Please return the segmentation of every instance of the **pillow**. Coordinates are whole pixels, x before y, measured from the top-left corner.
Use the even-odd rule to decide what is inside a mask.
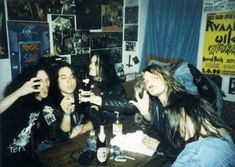
[[[165,58],[163,58],[158,56],[150,55],[147,57],[146,64],[146,66],[150,65],[155,64],[162,66],[170,65],[171,64],[175,64],[183,61],[182,60],[182,59]]]

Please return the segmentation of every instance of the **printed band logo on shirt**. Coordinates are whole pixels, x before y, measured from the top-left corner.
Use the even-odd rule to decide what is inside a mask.
[[[46,121],[48,125],[49,125],[54,122],[56,121],[55,115],[53,113],[54,109],[53,108],[49,106],[45,106],[43,110],[43,114]]]
[[[25,151],[25,147],[29,142],[30,140],[32,127],[36,124],[35,123],[39,116],[39,113],[31,113],[29,117],[29,120],[28,125],[25,129],[24,127],[23,129],[17,137],[16,139],[13,139],[13,143],[10,144],[8,148],[10,152],[10,153],[14,153],[21,152]]]

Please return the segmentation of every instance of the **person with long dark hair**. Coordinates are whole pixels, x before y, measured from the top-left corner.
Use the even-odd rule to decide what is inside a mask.
[[[71,64],[65,62],[61,62],[56,65],[55,66],[56,69],[55,80],[54,84],[52,86],[52,90],[50,96],[51,102],[52,100],[53,107],[55,110],[57,119],[60,125],[59,126],[56,132],[56,136],[62,141],[64,141],[70,138],[72,138],[76,136],[92,129],[93,127],[88,117],[88,115],[79,103],[78,98],[78,91],[79,87],[77,77],[78,75],[75,69]]]
[[[89,101],[91,104],[90,116],[92,120],[93,125],[96,129],[100,124],[104,124],[112,122],[115,120],[115,115],[114,111],[126,110],[126,114],[133,113],[133,109],[131,108],[126,96],[125,91],[118,76],[117,76],[115,68],[113,59],[112,59],[111,55],[105,54],[93,53],[91,59],[89,67],[89,74],[91,81],[91,89],[92,94]],[[80,100],[83,101],[81,94]]]
[[[181,152],[172,166],[176,167],[185,166],[203,166],[212,167],[216,166],[221,167],[228,167],[235,166],[235,156],[234,133],[231,128],[226,125],[221,118],[216,115],[214,110],[208,102],[200,97],[188,94],[175,100],[170,105],[166,106],[164,110],[166,118],[166,135],[170,143],[176,148],[183,147],[185,146],[184,150]]]
[[[51,81],[51,75],[50,69],[48,65],[43,63],[40,58],[39,64],[29,66],[24,68],[22,72],[6,87],[5,92],[5,98],[1,102],[1,107],[2,111],[1,118],[1,137],[1,148],[2,154],[3,166],[12,166],[10,167],[19,166],[38,166],[37,160],[33,157],[35,150],[31,143],[34,137],[34,134],[39,132],[38,126],[34,126],[40,123],[40,127],[46,126],[42,134],[41,139],[53,137],[51,133],[54,125],[54,121],[51,121],[51,125],[46,125],[46,119],[43,115],[43,109],[48,105],[47,98],[49,92],[49,88]]]

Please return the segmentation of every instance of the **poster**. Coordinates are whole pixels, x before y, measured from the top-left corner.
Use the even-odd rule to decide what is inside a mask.
[[[75,1],[76,9],[76,15],[79,17],[76,17],[77,28],[80,29],[101,29],[101,0],[77,0]]]
[[[37,63],[38,59],[41,57],[50,53],[49,36],[49,28],[48,23],[40,22],[26,22],[12,21],[8,21],[9,40],[9,44],[11,60],[11,65],[12,77],[14,78],[21,72],[23,68],[33,64]]]
[[[0,59],[8,58],[7,48],[7,44],[6,29],[5,13],[4,2],[1,0],[0,1],[0,10],[1,8],[0,13]]]
[[[235,26],[234,28],[235,22],[235,12],[217,12],[213,13],[208,13],[207,16],[205,32],[204,39],[204,44],[202,62],[202,72],[206,74],[217,75],[226,75],[235,76]]]
[[[137,41],[138,39],[137,40],[138,36],[138,26],[136,25],[125,25],[124,36],[124,41]]]
[[[95,32],[90,34],[91,36],[90,35],[91,41],[91,49],[96,49],[107,48],[122,47],[122,32]]]
[[[8,0],[7,2],[8,16],[9,20],[27,20],[42,21],[46,21],[46,18],[47,0]]]
[[[105,32],[122,32],[123,26],[123,0],[103,0],[102,3],[102,31]]]
[[[126,7],[125,10],[125,24],[137,24],[138,22],[138,8],[140,7],[136,6],[132,6],[130,7]]]
[[[64,15],[52,14],[48,14],[48,22],[50,22],[50,35],[52,40],[51,41],[51,53],[55,55],[62,55],[73,54],[75,53],[74,44],[74,36],[76,27],[75,20],[75,15]]]

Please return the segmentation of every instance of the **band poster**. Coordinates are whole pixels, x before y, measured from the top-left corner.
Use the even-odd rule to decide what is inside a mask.
[[[217,12],[213,13],[207,13],[204,41],[203,55],[202,66],[202,72],[206,74],[217,75],[226,75],[235,76],[235,12]]]
[[[39,58],[50,53],[49,36],[49,28],[48,23],[42,22],[34,22],[12,21],[8,21],[9,39],[9,44],[11,60],[11,65],[12,77],[14,78],[21,72],[23,68],[28,66],[31,65],[36,64]]]

